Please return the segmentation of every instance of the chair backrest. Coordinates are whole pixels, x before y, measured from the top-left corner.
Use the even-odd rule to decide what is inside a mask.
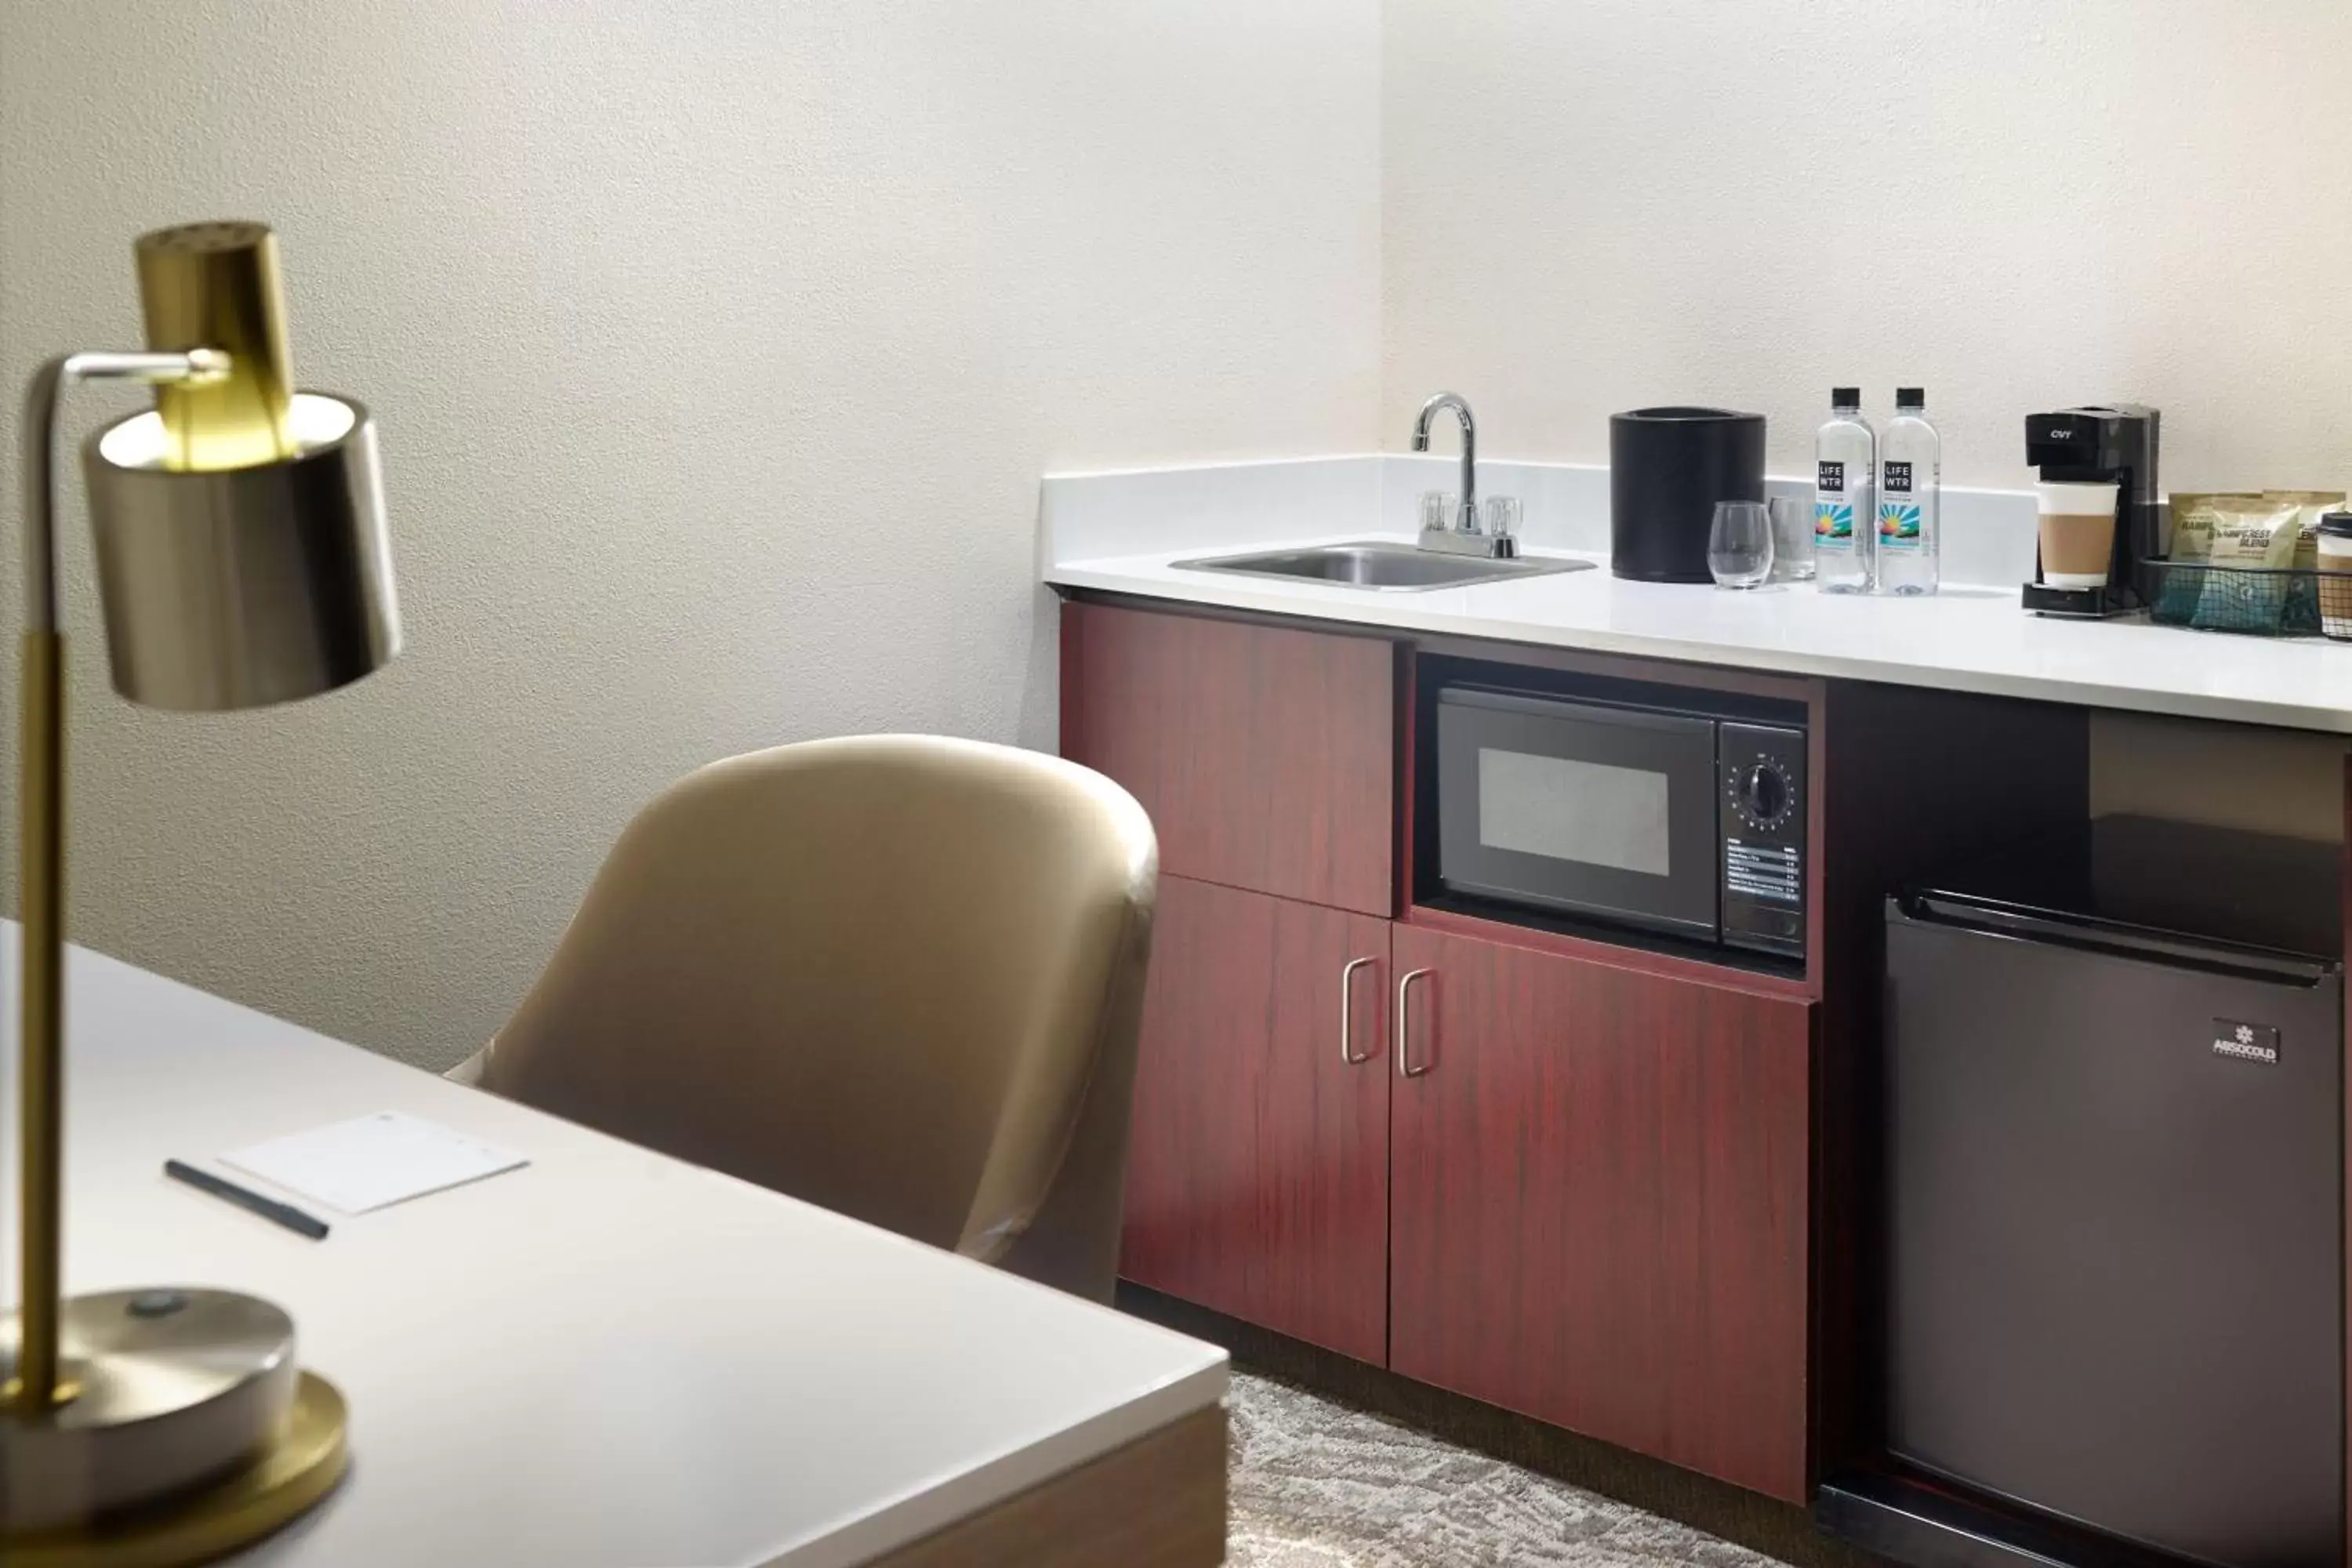
[[[1156,881],[1156,843],[1146,814],[1122,788],[1076,763],[1012,748],[934,737],[876,735],[780,747],[709,765],[667,789],[629,825],[600,870],[551,961],[482,1061],[481,1086],[636,1142],[1100,1300],[1113,1282],[1135,1051]]]

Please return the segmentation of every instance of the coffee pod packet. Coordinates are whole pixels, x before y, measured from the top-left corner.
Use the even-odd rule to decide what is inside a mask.
[[[2296,504],[2296,542],[2288,564],[2297,573],[2315,573],[2318,568],[2318,531],[2323,515],[2345,504],[2347,492],[2320,490],[2265,490],[2263,499]],[[2316,577],[2305,576],[2291,580],[2281,628],[2290,632],[2315,633],[2321,630]]]
[[[2201,569],[2210,560],[2213,533],[2221,520],[2221,508],[2232,503],[2253,503],[2261,500],[2257,492],[2221,492],[2213,493],[2174,493],[2170,498],[2171,531],[2167,563]],[[2200,569],[2164,573],[2157,607],[2158,617],[2176,623],[2193,623],[2208,574]]]
[[[2230,497],[2214,499],[2210,504],[2212,521],[2204,574],[2204,583],[2191,624],[2200,627],[2252,632],[2274,632],[2282,628],[2288,597],[2285,578],[2271,575],[2290,566],[2298,540],[2299,504],[2294,500]]]

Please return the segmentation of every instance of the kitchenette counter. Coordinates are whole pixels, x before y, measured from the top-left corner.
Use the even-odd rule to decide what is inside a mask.
[[[1583,553],[1598,569],[1431,591],[1391,592],[1181,568],[1171,563],[1203,552],[1185,549],[1050,563],[1045,579],[1057,587],[1139,595],[1271,615],[1797,674],[1851,679],[2337,733],[2352,733],[2352,647],[2313,638],[2264,639],[2132,622],[2079,623],[2032,616],[2020,609],[2017,590],[1958,584],[1924,600],[1822,595],[1808,584],[1776,584],[1750,592],[1622,581],[1609,574],[1604,555]],[[1265,549],[1380,537],[1370,530],[1259,541]]]
[[[1481,462],[1483,489],[1525,498],[1523,547],[1529,555],[1566,555],[1593,562],[1597,569],[1430,591],[1395,592],[1177,567],[1183,559],[1373,539],[1411,542],[1418,494],[1454,478],[1453,459],[1377,454],[1047,478],[1041,491],[1040,573],[1048,585],[1362,626],[2000,696],[2337,734],[2352,734],[2352,644],[2203,632],[2134,620],[2084,624],[2027,615],[2014,585],[2032,570],[2035,502],[2029,493],[1946,489],[1945,590],[1927,600],[1822,595],[1808,584],[1775,584],[1750,592],[1617,580],[1607,571],[1607,469],[1585,465]],[[1802,494],[1801,485],[1773,479],[1772,494]]]

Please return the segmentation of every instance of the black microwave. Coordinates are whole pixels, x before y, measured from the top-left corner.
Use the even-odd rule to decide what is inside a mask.
[[[1602,700],[1463,683],[1443,686],[1434,703],[1436,885],[1444,893],[1783,956],[1802,956],[1805,943],[1806,732],[1801,722],[1767,722],[1737,711]]]

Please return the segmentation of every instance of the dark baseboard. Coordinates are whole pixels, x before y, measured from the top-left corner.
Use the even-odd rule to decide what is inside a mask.
[[[1804,1568],[1886,1568],[1883,1559],[1819,1531],[1808,1510],[1365,1364],[1122,1280],[1116,1301],[1121,1310],[1227,1349],[1238,1367],[1402,1423],[1453,1443],[1557,1479]]]

